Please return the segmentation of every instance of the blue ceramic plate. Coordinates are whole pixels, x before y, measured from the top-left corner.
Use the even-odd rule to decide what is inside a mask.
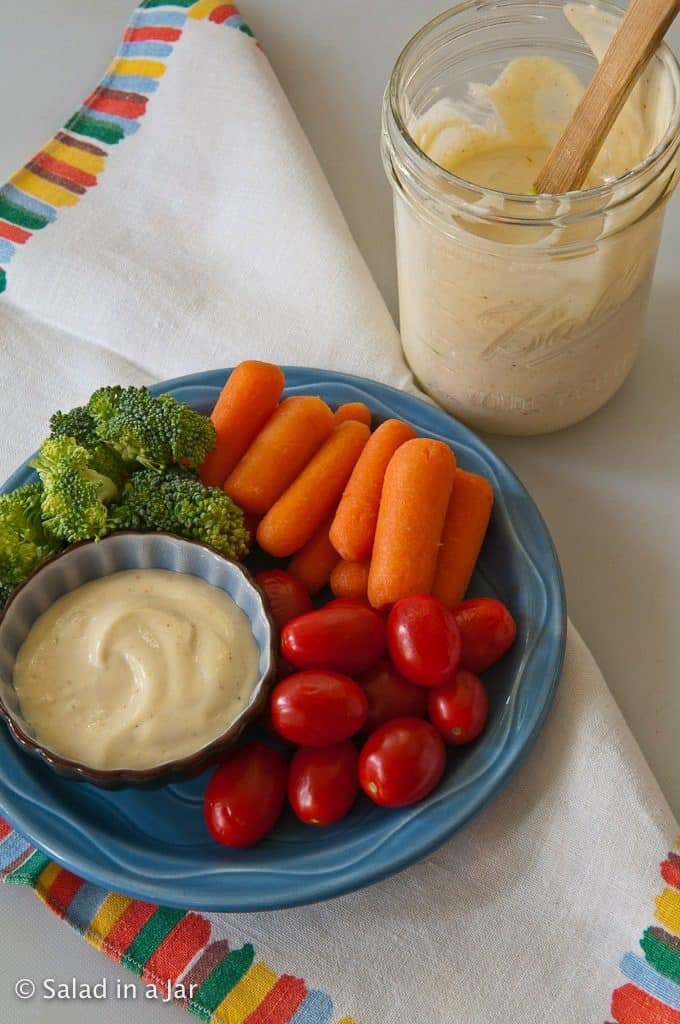
[[[358,400],[366,402],[376,418],[398,417],[409,421],[420,434],[450,442],[462,467],[486,475],[494,485],[496,503],[472,593],[496,595],[511,607],[520,630],[514,649],[489,673],[491,708],[489,724],[480,741],[452,755],[442,785],[426,800],[408,808],[386,811],[361,798],[346,820],[322,831],[303,826],[288,811],[270,837],[254,849],[234,852],[220,847],[209,838],[201,815],[206,776],[151,792],[132,790],[110,792],[63,779],[18,748],[3,725],[0,729],[0,809],[3,815],[48,856],[90,881],[144,900],[184,908],[231,912],[281,908],[313,902],[356,890],[402,869],[440,846],[493,799],[528,753],[548,713],[558,683],[565,646],[565,601],[559,564],[547,529],[529,494],[501,460],[471,432],[439,410],[401,392],[364,379],[313,369],[287,368],[287,394],[320,394],[333,405]],[[208,413],[225,381],[225,371],[212,371],[179,379],[155,387]],[[11,490],[33,478],[25,462],[1,489]]]

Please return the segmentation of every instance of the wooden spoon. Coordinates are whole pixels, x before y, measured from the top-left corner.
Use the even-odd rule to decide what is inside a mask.
[[[613,124],[635,84],[655,52],[680,9],[680,0],[633,0],[614,37],[599,68],[535,182],[536,193],[560,194],[581,188]]]

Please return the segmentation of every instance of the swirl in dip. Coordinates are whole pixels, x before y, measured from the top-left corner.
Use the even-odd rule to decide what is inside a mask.
[[[468,181],[508,193],[533,194],[533,183],[586,90],[575,72],[556,58],[530,54],[511,61],[491,86],[470,82],[466,104],[442,98],[411,126],[415,140],[435,162]],[[652,63],[641,77],[604,143],[584,187],[593,187],[622,176],[645,159],[661,139],[671,116],[672,97],[661,70]],[[592,6],[567,2],[563,14],[600,62],[619,24],[616,19]]]
[[[59,755],[97,769],[146,769],[192,755],[222,735],[247,704],[259,678],[259,650],[246,615],[225,592],[192,575],[154,569],[134,569],[92,581],[61,597],[35,621],[16,658],[14,684],[24,717],[31,726],[37,741]]]

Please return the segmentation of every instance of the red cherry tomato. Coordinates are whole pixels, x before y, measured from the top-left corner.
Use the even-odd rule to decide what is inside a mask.
[[[370,732],[385,722],[395,718],[407,716],[414,717],[425,717],[427,712],[427,695],[425,689],[413,684],[400,675],[391,663],[386,659],[360,675],[358,680],[368,700],[368,714],[364,730]]]
[[[298,750],[291,761],[288,783],[288,797],[290,805],[298,818],[309,825],[328,826],[342,819],[351,809],[359,788],[357,773],[358,754],[352,742],[348,740],[328,747],[305,747]]]
[[[431,724],[418,718],[405,717],[392,720],[379,727],[366,741],[359,757],[359,782],[364,792],[377,804],[387,807],[403,806],[423,799],[437,786],[443,774],[446,762],[445,745],[440,735]]]
[[[362,608],[374,611],[367,598],[359,597],[340,597],[332,599],[325,604],[323,608],[341,607]]]
[[[483,672],[494,664],[514,643],[517,633],[516,624],[510,612],[502,602],[493,598],[472,598],[461,603],[451,609],[461,634],[462,645],[460,667],[476,673]]]
[[[389,607],[381,609],[375,609],[370,603],[367,598],[361,597],[341,597],[334,598],[325,604],[323,608],[336,607],[343,607],[363,608],[378,614],[386,622],[389,611]]]
[[[270,735],[274,736],[280,741],[282,740],[273,725],[271,718],[271,704],[269,701],[258,719],[258,724]],[[279,660],[276,682],[280,682],[295,672],[296,670],[291,666],[282,657]],[[286,745],[292,746],[290,743]]]
[[[294,619],[283,628],[281,636],[281,651],[284,657],[298,669],[325,669],[351,674],[364,671],[377,662],[385,652],[386,644],[385,622],[380,615],[368,608],[344,604],[327,606]]]
[[[461,645],[460,633],[452,613],[440,602],[431,596],[419,595],[404,598],[396,602],[389,614],[387,625],[389,652],[394,665],[400,673],[413,683],[423,686],[432,687],[441,685],[453,677],[459,665]]]
[[[283,570],[274,569],[260,572],[255,577],[255,581],[265,592],[269,601],[274,619],[280,629],[290,620],[312,610],[313,606],[310,595],[299,580]]]
[[[431,691],[428,696],[428,710],[431,721],[448,743],[455,746],[463,745],[472,741],[480,735],[486,723],[488,715],[488,696],[482,681],[474,674],[466,670],[459,670],[454,679]]]
[[[276,731],[284,738],[300,746],[326,746],[349,738],[361,729],[365,723],[368,706],[366,697],[360,687],[350,678],[335,672],[312,670],[293,674],[274,687],[271,699],[271,720]]]
[[[238,750],[215,771],[207,786],[204,799],[204,816],[210,833],[220,844],[238,848],[250,846],[262,839],[274,826],[284,806],[287,786],[287,765],[284,757],[277,751],[259,742],[253,742]]]

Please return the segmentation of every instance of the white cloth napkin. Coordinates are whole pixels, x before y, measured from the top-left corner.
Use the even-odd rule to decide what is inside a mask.
[[[4,478],[43,437],[49,412],[80,402],[104,382],[141,383],[257,357],[351,371],[401,387],[412,387],[393,324],[318,165],[262,51],[242,32],[189,18],[137,133],[112,148],[96,187],[25,244],[8,268],[6,292],[0,300],[0,474]],[[213,917],[230,938],[255,941],[275,969],[300,974],[331,993],[339,1010],[366,1024],[429,1024],[603,1021],[610,1012],[611,991],[623,982],[617,966],[652,918],[658,866],[679,829],[586,647],[570,625],[564,673],[553,711],[531,755],[501,796],[471,825],[427,860],[370,889],[321,905],[277,913]]]

